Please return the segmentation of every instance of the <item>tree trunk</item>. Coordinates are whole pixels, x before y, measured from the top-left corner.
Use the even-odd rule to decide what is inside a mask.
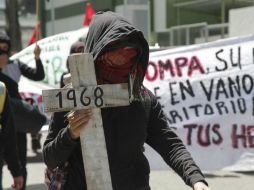
[[[20,26],[18,18],[18,4],[17,0],[5,0],[6,6],[5,14],[6,16],[6,31],[9,36],[11,39],[11,50],[14,51],[19,51],[22,49],[21,36]]]

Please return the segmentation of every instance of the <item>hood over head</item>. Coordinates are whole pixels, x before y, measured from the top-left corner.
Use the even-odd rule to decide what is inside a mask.
[[[94,15],[91,23],[89,27],[89,31],[86,39],[85,46],[85,52],[93,54],[95,64],[98,58],[106,52],[113,51],[111,50],[121,46],[125,47],[130,45],[133,46],[138,47],[138,54],[137,61],[133,65],[137,66],[141,72],[136,72],[138,76],[133,77],[140,79],[135,79],[136,86],[140,87],[144,78],[146,71],[148,63],[149,57],[149,47],[147,42],[144,37],[142,32],[134,27],[131,23],[124,18],[120,16],[115,13],[109,11],[107,12],[99,12]]]

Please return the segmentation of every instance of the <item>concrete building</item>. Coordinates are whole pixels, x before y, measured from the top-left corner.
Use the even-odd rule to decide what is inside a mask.
[[[250,7],[240,8],[231,10],[229,14],[229,35],[230,37],[243,36],[252,34],[253,36],[254,32],[254,6],[252,6]]]
[[[19,20],[21,29],[22,39],[22,46],[23,48],[27,46],[28,44],[28,42],[32,34],[34,28],[36,24],[36,18],[35,14],[24,14],[19,16]],[[5,32],[6,25],[5,14],[5,0],[0,0],[0,31]]]
[[[151,45],[157,43],[161,46],[178,46],[211,41],[227,37],[229,32],[229,13],[231,9],[247,7],[254,5],[254,0],[102,0],[90,0],[90,2],[96,11],[105,10],[112,10],[126,17],[136,26],[144,32],[145,36],[149,41]],[[65,31],[77,29],[81,27],[84,19],[86,4],[85,0],[74,0],[70,1],[66,0],[51,0],[47,1],[41,1],[41,9],[43,9],[41,17],[44,24],[43,29],[44,36],[46,36]]]
[[[83,0],[74,0],[70,1],[66,0],[51,0],[46,2],[42,7],[44,7],[44,13],[43,18],[45,18],[44,33],[46,36],[55,34],[63,31],[67,31],[76,29],[81,28],[83,23],[86,7],[86,2]],[[112,10],[126,17],[135,25],[144,32],[147,39],[149,38],[149,28],[148,30],[149,22],[149,0],[127,0],[129,1],[124,0],[121,4],[116,4],[116,2],[112,0],[105,0],[101,1],[97,0],[91,0],[90,2],[95,10],[98,11]]]
[[[156,28],[154,29],[157,41],[160,45],[165,46],[174,46],[187,45],[197,43],[212,41],[223,38],[228,37],[229,19],[229,12],[234,9],[239,8],[246,7],[254,5],[254,0],[166,0],[166,5],[167,9],[165,18],[166,18],[166,28]],[[154,17],[155,22],[160,21],[156,13]],[[238,20],[243,19],[244,21],[245,17],[239,15]]]

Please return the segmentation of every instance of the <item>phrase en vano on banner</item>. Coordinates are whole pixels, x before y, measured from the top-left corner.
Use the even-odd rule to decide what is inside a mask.
[[[247,164],[251,160],[254,164],[254,36],[238,38],[224,40],[201,45],[189,46],[191,47],[160,51],[150,54],[150,59],[144,83],[156,96],[161,103],[168,118],[167,119],[169,124],[181,138],[196,160],[200,165],[202,169],[210,170],[219,169],[242,170],[253,170],[254,167]]]

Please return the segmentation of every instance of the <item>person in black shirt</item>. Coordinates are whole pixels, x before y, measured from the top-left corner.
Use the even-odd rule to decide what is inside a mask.
[[[101,111],[112,184],[114,190],[150,190],[149,181],[150,169],[148,161],[144,154],[144,143],[146,143],[158,152],[169,166],[184,180],[184,182],[195,190],[209,190],[208,185],[200,169],[194,161],[181,140],[169,126],[161,105],[155,96],[142,85],[149,59],[149,46],[142,33],[131,24],[124,18],[112,12],[99,12],[93,16],[85,43],[85,52],[93,55],[96,73],[97,84],[114,84],[127,83],[131,78],[133,82],[129,84],[133,90],[132,96],[133,100],[129,106],[124,106],[112,108],[102,108]],[[66,112],[55,113],[52,118],[46,140],[44,144],[43,151],[44,160],[47,166],[52,169],[63,166],[68,162],[68,166],[64,168],[67,172],[63,189],[87,190],[85,178],[85,173],[82,156],[80,140],[80,133],[92,117],[91,109],[73,111],[66,116]],[[143,104],[147,97],[150,102],[150,106],[146,110]]]
[[[23,179],[21,171],[21,166],[18,158],[16,140],[15,135],[16,137],[15,131],[12,114],[11,109],[9,102],[8,92],[6,92],[6,88],[4,84],[5,83],[0,82],[0,135],[0,161],[1,163],[4,159],[6,161],[8,168],[10,171],[13,177],[13,183],[12,187],[15,189],[21,189],[23,185]],[[0,190],[2,190],[2,183],[0,186]],[[1,172],[0,175],[2,174]]]
[[[43,66],[41,61],[40,56],[41,51],[39,46],[37,44],[34,51],[36,66],[35,68],[32,68],[21,62],[20,61],[16,62],[12,62],[9,60],[10,52],[11,48],[10,39],[6,34],[2,33],[0,33],[0,81],[4,82],[8,91],[10,98],[20,99],[21,100],[22,99],[19,93],[18,86],[20,75],[23,75],[28,78],[36,81],[43,80],[45,76]],[[17,132],[17,139],[18,151],[22,167],[22,174],[24,178],[24,185],[22,189],[23,190],[25,189],[26,184],[27,172],[26,168],[27,158],[27,142],[26,133],[16,130]],[[12,68],[17,68],[15,72],[11,73],[10,70],[6,69],[11,63]]]

